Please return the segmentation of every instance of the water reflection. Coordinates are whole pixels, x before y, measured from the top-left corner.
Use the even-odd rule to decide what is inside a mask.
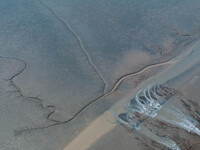
[[[137,116],[137,114],[143,115],[147,117],[151,117],[153,118],[157,115],[157,111],[160,110],[165,103],[169,98],[175,94],[174,90],[164,85],[150,85],[143,89],[138,92],[134,98],[124,105],[124,107],[127,112],[118,115],[117,119],[120,123],[124,124],[130,128],[133,129],[138,129],[138,127],[136,127],[140,121],[136,121],[135,116]],[[138,122],[134,124],[136,125],[134,126],[133,127],[133,122]],[[129,125],[132,124],[132,126]]]
[[[188,131],[188,132],[192,132],[197,134],[200,135],[200,131],[198,127],[196,126],[200,123],[190,116],[188,114],[184,113],[175,106],[171,105],[167,107],[163,107],[166,102],[172,97],[176,95],[176,91],[174,89],[170,88],[163,84],[161,85],[150,85],[139,91],[134,98],[124,105],[125,111],[124,113],[121,113],[117,115],[116,120],[122,125],[131,130],[136,130],[141,133],[159,143],[164,145],[169,148],[173,150],[179,150],[180,148],[173,140],[168,137],[161,137],[155,134],[142,124],[143,120],[144,120],[149,117],[159,120],[163,122],[168,123],[177,127],[182,128]]]

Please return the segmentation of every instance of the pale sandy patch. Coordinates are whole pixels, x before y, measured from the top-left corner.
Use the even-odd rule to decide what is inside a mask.
[[[89,148],[92,144],[109,131],[113,129],[116,125],[117,124],[113,124],[106,121],[105,120],[104,118],[106,117],[107,118],[109,114],[106,112],[95,120],[85,129],[71,142],[62,150],[85,150]]]

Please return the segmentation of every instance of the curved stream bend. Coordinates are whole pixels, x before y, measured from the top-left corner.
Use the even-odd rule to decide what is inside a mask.
[[[173,60],[173,59],[163,62],[150,65],[149,65],[138,71],[130,74],[125,75],[118,80],[114,85],[112,89],[107,93],[93,100],[89,103],[80,109],[77,113],[67,120],[62,122],[55,120],[54,120],[50,118],[51,116],[55,111],[55,107],[51,105],[45,107],[43,104],[43,100],[38,97],[28,97],[24,96],[21,90],[20,89],[13,80],[16,77],[22,73],[26,68],[26,64],[23,60],[15,58],[7,57],[2,57],[1,55],[1,58],[15,59],[23,63],[25,67],[19,72],[14,75],[9,79],[11,83],[17,90],[20,94],[20,96],[24,97],[26,100],[30,100],[39,101],[41,106],[45,109],[53,108],[53,112],[52,110],[47,116],[47,119],[52,121],[55,122],[47,126],[33,128],[29,128],[17,131],[16,130],[17,135],[20,135],[25,132],[29,132],[35,130],[48,128],[53,126],[67,123],[71,121],[76,118],[76,117],[90,106],[96,102],[103,99],[104,98],[109,95],[116,91],[122,82],[124,80],[128,78],[139,74],[142,73],[148,69],[159,66],[175,63],[176,61]]]

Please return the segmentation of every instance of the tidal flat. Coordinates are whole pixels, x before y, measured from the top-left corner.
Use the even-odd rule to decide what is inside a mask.
[[[106,0],[96,1],[88,0],[84,1],[78,0],[28,0],[10,1],[2,0],[0,4],[0,127],[0,150],[118,150],[125,149],[144,150],[165,149],[184,150],[188,149],[195,150],[200,149],[199,123],[200,119],[200,103],[199,99],[200,77],[200,2],[196,0],[189,1],[185,0],[141,0],[125,1]]]

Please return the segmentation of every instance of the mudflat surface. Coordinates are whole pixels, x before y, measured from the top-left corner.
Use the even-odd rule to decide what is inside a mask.
[[[133,91],[144,81],[166,70],[175,62],[171,60],[187,52],[199,40],[200,22],[200,4],[199,0],[189,1],[142,1],[138,0],[130,1],[110,1],[104,0],[100,1],[62,0],[55,1],[51,0],[28,0],[11,1],[2,0],[0,4],[0,109],[1,114],[0,121],[0,149],[5,150],[59,150],[66,149],[68,145],[81,136],[84,129],[90,129],[92,122],[98,119],[104,112],[112,110],[112,106],[121,101],[128,99],[134,95]],[[123,127],[104,117],[98,124],[115,124],[116,128],[112,126],[109,130],[99,127],[88,139],[93,139],[93,143],[86,144],[85,148],[97,150],[104,149],[127,149],[134,146],[136,150],[153,147],[147,139],[137,140],[143,138],[139,133],[130,133]],[[171,78],[169,73],[169,83],[172,88],[176,88],[183,93],[193,101],[198,102],[199,79],[198,74],[199,65],[194,62],[186,69]],[[193,55],[198,56],[196,52],[191,51],[188,55],[193,61]],[[171,131],[171,136],[175,136],[178,129]],[[184,62],[181,61],[177,68],[184,67]],[[194,73],[187,76],[190,67]],[[180,141],[180,136],[175,137]],[[155,144],[155,147],[163,146]]]

